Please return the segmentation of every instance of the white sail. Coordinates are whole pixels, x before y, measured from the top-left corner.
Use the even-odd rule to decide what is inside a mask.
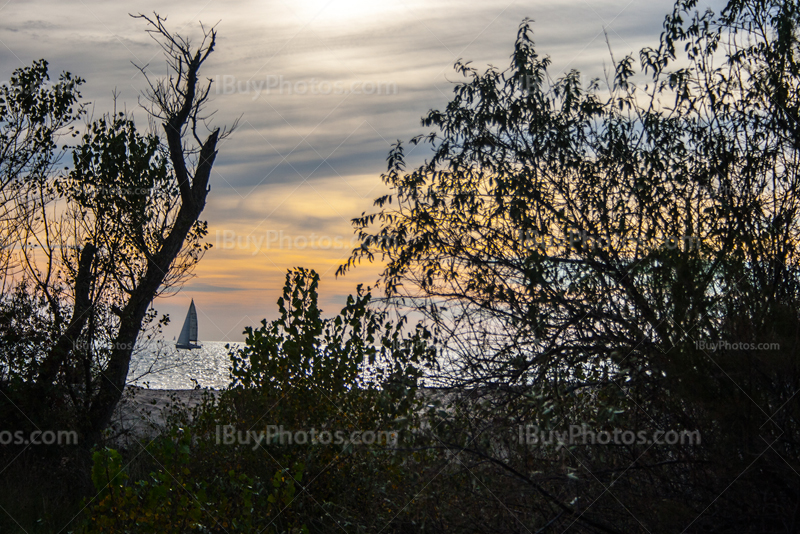
[[[196,309],[192,299],[186,318],[176,344],[176,348],[185,349],[201,348],[197,343],[198,339],[198,327]]]

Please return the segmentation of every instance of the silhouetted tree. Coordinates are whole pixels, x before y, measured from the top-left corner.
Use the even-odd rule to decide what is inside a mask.
[[[216,30],[203,28],[203,41],[194,49],[187,39],[171,33],[157,14],[153,19],[140,15],[165,53],[170,74],[166,79],[149,80],[147,112],[163,125],[163,135],[139,133],[130,115],[116,112],[93,122],[72,152],[73,166],[65,175],[47,174],[37,185],[39,194],[31,196],[26,217],[18,218],[21,225],[17,247],[23,266],[22,287],[29,288],[30,301],[39,303],[35,313],[46,317],[53,332],[48,341],[32,349],[16,367],[25,370],[6,411],[16,410],[20,424],[53,424],[51,413],[62,427],[70,418],[88,446],[97,441],[108,424],[125,385],[132,353],[144,327],[161,325],[151,305],[156,296],[185,280],[208,246],[201,242],[207,231],[205,222],[199,221],[210,188],[209,181],[219,140],[229,133],[214,128],[201,138],[210,86],[199,78],[200,69],[216,46]]]
[[[67,72],[62,73],[57,83],[49,86],[48,63],[42,59],[28,67],[15,70],[7,84],[0,85],[0,224],[0,266],[3,276],[2,292],[11,289],[6,285],[20,268],[12,251],[18,242],[21,222],[31,216],[30,210],[33,199],[43,187],[46,191],[61,154],[57,143],[63,136],[74,132],[70,125],[84,113],[84,106],[79,103],[80,94],[78,89],[84,80]]]
[[[479,73],[467,64],[455,65],[469,80],[457,85],[445,111],[431,111],[422,122],[439,130],[411,141],[432,146],[431,160],[406,173],[404,146],[399,143],[390,151],[385,181],[393,191],[375,201],[381,211],[354,220],[362,244],[339,272],[377,255],[388,261],[381,280],[390,303],[424,314],[446,340],[441,372],[431,379],[461,392],[459,419],[450,414],[441,421],[438,441],[490,464],[537,495],[530,527],[581,525],[588,531],[650,531],[658,524],[703,531],[793,531],[800,520],[800,405],[794,399],[800,387],[797,345],[799,329],[800,146],[798,142],[798,9],[797,2],[731,1],[720,15],[694,12],[695,0],[679,1],[665,22],[659,47],[640,51],[641,78],[630,55],[616,62],[604,93],[599,79],[584,86],[576,70],[553,82],[547,71],[550,61],[535,52],[528,21],[521,25],[509,70]],[[699,429],[703,447],[574,447],[560,460],[506,443],[498,457],[498,436],[535,421],[544,431],[585,423],[593,427],[655,431]]]

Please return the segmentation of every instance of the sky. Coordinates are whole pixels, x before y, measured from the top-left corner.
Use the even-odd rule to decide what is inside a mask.
[[[551,57],[550,74],[554,79],[575,68],[587,79],[601,77],[611,62],[605,35],[617,60],[646,46],[656,46],[665,15],[671,11],[672,0],[575,1],[321,0],[261,1],[140,1],[0,0],[0,81],[7,80],[13,71],[43,57],[49,62],[52,79],[65,70],[87,79],[81,91],[95,119],[116,107],[133,112],[138,124],[145,128],[148,120],[137,99],[147,84],[135,65],[144,66],[151,77],[167,73],[160,47],[147,35],[145,23],[128,15],[160,13],[170,30],[200,43],[200,23],[218,29],[217,47],[200,74],[212,80],[211,123],[216,126],[232,125],[238,117],[238,129],[220,145],[203,219],[208,222],[210,248],[180,293],[157,299],[154,307],[172,318],[163,335],[168,341],[178,334],[191,298],[197,305],[201,341],[241,341],[245,326],[258,326],[262,319],[274,320],[287,269],[302,266],[320,273],[320,305],[328,316],[339,311],[358,284],[374,285],[383,265],[363,264],[339,279],[333,275],[356,244],[350,221],[364,212],[374,213],[373,199],[389,191],[380,179],[391,144],[428,132],[419,121],[431,109],[445,108],[460,77],[452,67],[460,58],[481,71],[491,66],[507,69],[520,21],[530,17],[538,53]],[[408,164],[420,163],[430,154],[428,146],[406,149]]]

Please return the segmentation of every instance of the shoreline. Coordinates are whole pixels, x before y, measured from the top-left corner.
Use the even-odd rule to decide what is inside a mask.
[[[189,410],[199,405],[202,401],[203,397],[209,393],[215,395],[219,390],[209,388],[191,389],[149,389],[133,385],[127,385],[123,391],[123,395],[115,409],[109,429],[109,439],[112,443],[126,446],[135,442],[139,439],[152,439],[165,429],[168,417],[173,413],[179,410]]]
[[[143,439],[153,439],[166,429],[169,416],[179,411],[187,412],[200,405],[205,395],[210,394],[216,397],[222,390],[209,388],[189,389],[150,389],[128,384],[123,391],[123,395],[114,412],[108,431],[108,441],[114,446],[128,447]],[[448,397],[447,391],[436,388],[419,388],[418,395]]]

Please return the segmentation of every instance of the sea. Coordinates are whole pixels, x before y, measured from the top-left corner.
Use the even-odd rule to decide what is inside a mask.
[[[128,384],[149,389],[168,390],[189,390],[198,388],[223,389],[229,386],[231,381],[230,375],[231,367],[230,352],[243,347],[244,342],[210,341],[200,341],[200,349],[177,349],[174,341],[159,340],[145,345],[137,345],[132,356],[128,376]],[[439,362],[442,367],[441,371],[445,373],[451,364],[448,359],[440,355]],[[423,379],[423,383],[434,388],[439,383],[435,380],[430,381]]]
[[[212,341],[200,341],[201,349],[177,349],[174,341],[160,340],[146,345],[137,345],[131,359],[127,384],[149,389],[166,390],[188,390],[198,388],[223,389],[229,386],[231,381],[230,375],[231,367],[230,352],[243,347],[244,343],[240,342]]]
[[[157,341],[137,347],[132,356],[128,377],[128,384],[151,389],[193,389],[197,387],[219,389],[227,387],[230,383],[230,371],[231,367],[229,351],[241,347],[243,343],[237,343],[222,341],[201,341],[201,348],[192,350],[175,348],[175,342]],[[230,349],[225,347],[230,344]]]

